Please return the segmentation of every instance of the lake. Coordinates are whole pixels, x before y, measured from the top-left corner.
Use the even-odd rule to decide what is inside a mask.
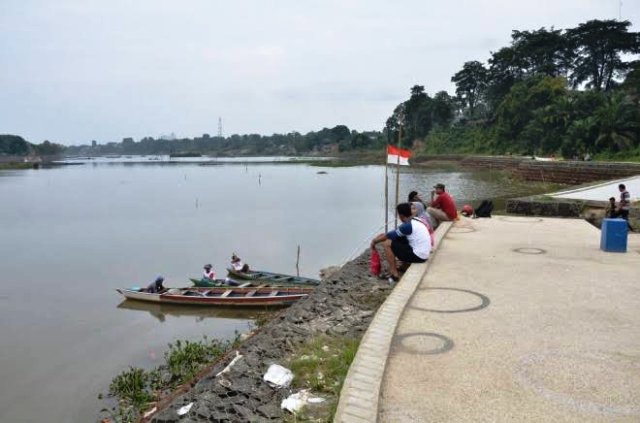
[[[296,273],[296,251],[300,245],[299,274],[315,278],[323,267],[342,264],[362,252],[372,237],[384,227],[384,166],[319,167],[301,163],[271,163],[261,158],[248,163],[223,161],[207,167],[186,160],[170,162],[165,158],[145,160],[125,159],[85,160],[83,164],[34,170],[0,170],[0,268],[1,272],[0,297],[0,422],[32,422],[36,421],[93,422],[104,403],[96,398],[107,391],[111,379],[130,365],[148,368],[160,363],[168,343],[180,339],[198,340],[205,336],[227,339],[249,329],[257,311],[248,311],[151,306],[123,301],[115,291],[116,287],[145,286],[159,275],[165,276],[165,286],[189,286],[188,277],[200,277],[204,263],[211,263],[221,277],[233,251],[254,268],[286,273]],[[400,188],[402,201],[413,188],[423,193],[425,200],[434,183],[444,183],[460,205],[481,199],[523,194],[532,189],[526,184],[506,183],[503,174],[446,169],[402,168]],[[396,178],[390,174],[391,198]]]

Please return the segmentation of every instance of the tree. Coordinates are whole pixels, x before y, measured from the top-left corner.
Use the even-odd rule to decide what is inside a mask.
[[[553,78],[546,76],[533,76],[514,85],[496,112],[497,120],[495,125],[497,142],[496,146],[501,152],[508,151],[532,154],[540,149],[543,135],[550,122],[544,122],[545,112],[544,108],[551,104],[559,98],[567,95],[566,80],[562,78]]]
[[[627,31],[630,25],[630,21],[600,20],[591,20],[567,31],[566,34],[571,45],[575,51],[575,57],[573,61],[571,78],[574,88],[586,82],[586,86],[598,90],[609,90],[615,86],[617,78],[624,76],[631,64],[622,60],[621,54],[626,53],[636,54],[640,52],[640,34]]]
[[[24,156],[22,155],[27,155],[31,152],[32,148],[31,144],[26,141],[21,137],[16,135],[11,135],[8,134],[4,135],[0,135],[0,154],[15,155]]]
[[[445,127],[449,125],[453,119],[455,108],[455,100],[445,91],[440,91],[434,95],[431,108],[432,112],[431,114],[434,126]]]
[[[561,31],[552,29],[548,30],[543,27],[535,31],[512,31],[512,48],[515,54],[515,61],[525,74],[530,75],[538,74],[547,75],[553,77],[565,75],[570,65],[571,52],[568,40]]]
[[[594,116],[599,127],[599,133],[595,143],[597,147],[614,152],[634,148],[638,143],[638,132],[640,129],[640,112],[635,104],[628,99],[623,93],[614,93],[609,95],[606,102],[599,108],[595,111]]]
[[[40,144],[35,146],[35,150],[37,154],[42,155],[57,155],[62,153],[65,148],[61,145],[45,140],[44,142]]]
[[[474,117],[477,104],[480,102],[485,91],[486,87],[488,74],[486,69],[483,64],[477,61],[469,61],[464,64],[462,69],[451,78],[451,81],[456,84],[456,95],[460,98],[464,105],[468,108],[470,117]]]

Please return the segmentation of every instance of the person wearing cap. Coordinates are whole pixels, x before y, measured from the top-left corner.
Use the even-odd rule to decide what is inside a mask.
[[[431,192],[431,202],[430,207],[427,208],[427,211],[431,216],[436,224],[435,226],[444,221],[451,221],[457,219],[457,208],[454,200],[449,193],[446,192],[444,184],[439,183],[434,186],[434,191]]]
[[[249,272],[249,267],[248,265],[243,263],[241,259],[234,253],[235,254],[232,254],[231,262],[231,266],[235,271],[240,272],[245,272],[243,273]]]
[[[150,293],[160,293],[165,290],[165,289],[163,285],[164,278],[162,276],[158,276],[155,281],[148,285],[146,289],[145,288],[145,292]]]
[[[215,280],[216,278],[216,273],[211,264],[207,264],[204,266],[203,279],[208,280]]]

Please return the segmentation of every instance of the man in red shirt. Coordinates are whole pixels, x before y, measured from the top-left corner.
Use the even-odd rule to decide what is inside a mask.
[[[453,198],[445,190],[445,186],[440,183],[434,186],[435,191],[431,191],[431,202],[430,207],[427,208],[427,212],[432,216],[435,221],[439,223],[443,221],[451,221],[457,219],[457,209]]]

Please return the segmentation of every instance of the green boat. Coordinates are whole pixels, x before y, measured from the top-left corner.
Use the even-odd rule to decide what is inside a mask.
[[[196,278],[189,278],[193,285],[197,287],[236,287],[241,285],[241,283],[237,281],[230,279],[218,279],[212,280],[205,278],[198,279]],[[243,288],[244,287],[249,285],[242,284]]]
[[[314,279],[308,278],[284,274],[282,274],[256,270],[256,271],[241,272],[227,267],[227,269],[229,276],[236,279],[259,281],[273,285],[319,285],[321,281]]]

